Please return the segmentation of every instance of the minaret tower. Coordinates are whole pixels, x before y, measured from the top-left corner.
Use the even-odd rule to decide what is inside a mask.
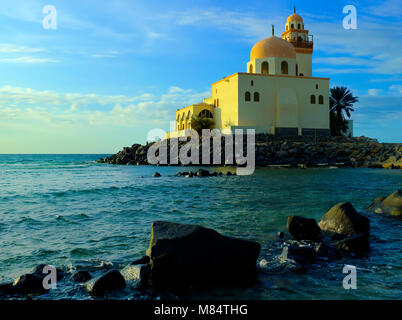
[[[313,42],[313,36],[309,35],[309,31],[304,29],[304,25],[302,17],[296,13],[296,7],[294,7],[294,13],[288,17],[286,23],[285,28],[285,32],[282,33],[282,38],[288,41],[295,47],[297,64],[296,69],[296,76],[312,76],[312,64]]]

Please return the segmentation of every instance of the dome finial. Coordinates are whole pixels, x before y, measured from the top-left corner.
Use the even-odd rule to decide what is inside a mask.
[[[274,24],[272,24],[272,35],[273,37],[275,32],[274,28]]]

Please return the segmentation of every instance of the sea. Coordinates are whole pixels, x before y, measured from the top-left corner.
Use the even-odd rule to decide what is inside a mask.
[[[100,274],[112,268],[121,268],[144,255],[149,243],[152,222],[158,220],[202,225],[226,235],[258,241],[262,247],[258,263],[261,270],[257,280],[248,286],[237,287],[235,278],[231,287],[190,288],[185,295],[185,299],[260,299],[402,299],[402,221],[366,211],[372,200],[402,188],[402,170],[355,168],[313,168],[303,169],[281,168],[257,168],[251,176],[223,176],[204,178],[187,178],[174,176],[177,172],[199,169],[190,167],[121,166],[97,163],[96,160],[107,155],[0,155],[0,283],[9,282],[41,263],[58,266],[68,274],[86,268],[94,274]],[[371,220],[371,253],[365,258],[349,257],[334,261],[320,261],[308,267],[305,273],[296,273],[277,259],[282,250],[278,232],[286,232],[287,216],[294,215],[315,218],[317,222],[334,205],[348,200],[361,213]],[[93,299],[82,284],[65,281],[49,292],[33,299]],[[122,291],[108,295],[102,299],[160,299],[157,293],[147,296],[129,287]],[[354,266],[356,270],[356,289],[345,289],[343,283],[347,274],[343,273],[345,265]],[[207,169],[224,173],[237,171],[232,167],[216,167]],[[151,177],[156,170],[163,176],[157,178]],[[180,293],[172,292],[180,300]]]

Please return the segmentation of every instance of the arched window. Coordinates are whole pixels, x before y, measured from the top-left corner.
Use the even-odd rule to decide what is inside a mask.
[[[255,85],[254,84],[253,80],[251,80],[251,86]]]
[[[286,61],[282,61],[281,66],[281,73],[284,74],[288,74],[288,63]]]
[[[219,99],[217,99],[217,107],[219,107]]]
[[[201,111],[198,116],[202,118],[208,118],[212,119],[213,117],[212,113],[209,110],[205,109]]]
[[[311,95],[310,100],[311,104],[315,104],[316,103],[316,99],[315,95]]]
[[[214,107],[216,107],[216,99],[214,99]]]
[[[250,65],[249,68],[249,73],[253,73],[253,65]]]
[[[316,89],[318,89],[318,84],[316,84]]]
[[[298,24],[298,28],[300,31],[300,24]]]
[[[298,64],[296,64],[296,76],[298,76]]]
[[[246,91],[248,92],[245,92],[245,101],[250,101],[251,100],[251,96],[250,92]]]
[[[260,100],[260,96],[258,92],[254,92],[254,101],[257,102]]]
[[[264,74],[268,74],[269,72],[269,66],[268,62],[264,61],[262,64],[261,69],[261,73]]]
[[[319,104],[324,104],[324,99],[323,95],[320,95],[319,98]]]
[[[291,24],[291,29],[294,29],[294,24]]]

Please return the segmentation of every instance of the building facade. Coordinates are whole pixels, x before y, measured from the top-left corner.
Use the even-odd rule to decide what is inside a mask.
[[[211,118],[214,122],[214,127],[226,131],[232,131],[236,129],[255,129],[257,133],[268,133],[278,135],[330,135],[329,114],[329,78],[312,77],[313,38],[305,28],[302,18],[296,12],[287,18],[285,29],[280,38],[273,35],[256,43],[251,50],[250,59],[247,63],[247,72],[234,74],[212,84],[212,96],[199,103],[177,110],[176,115],[174,132],[170,132],[169,136],[177,136],[186,135],[186,130],[191,128],[191,118],[201,116]]]

